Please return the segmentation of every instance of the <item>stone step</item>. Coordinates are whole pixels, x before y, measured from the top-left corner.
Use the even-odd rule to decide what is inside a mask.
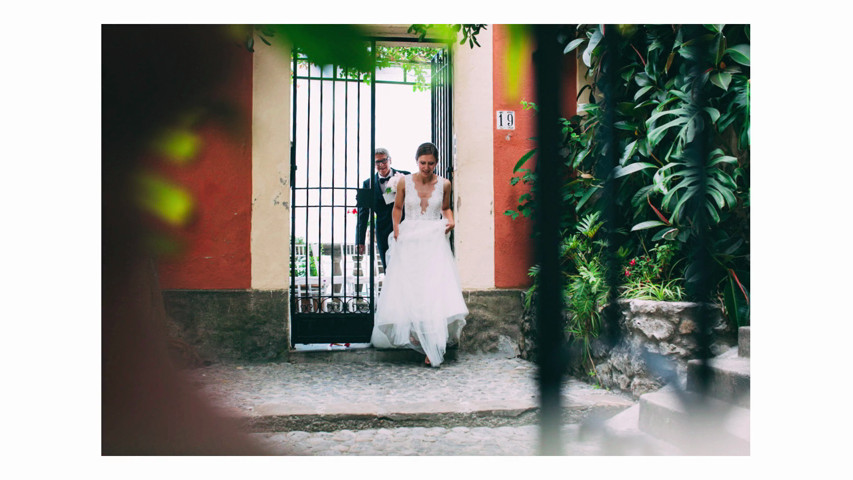
[[[617,445],[624,455],[641,455],[645,456],[656,455],[683,455],[684,453],[675,446],[646,433],[639,429],[639,420],[640,406],[637,404],[615,415],[603,424],[603,431],[610,445]]]
[[[750,326],[745,327],[740,327],[738,330],[738,353],[740,357],[750,358]]]
[[[410,349],[387,349],[365,348],[350,348],[331,346],[326,350],[312,350],[300,351],[296,350],[289,352],[288,363],[304,364],[313,363],[343,363],[370,364],[387,363],[398,364],[402,363],[417,364],[424,361],[424,355]],[[445,354],[445,360],[454,360],[457,356],[457,350],[451,347]]]
[[[493,427],[527,425],[539,423],[539,406],[535,398],[521,398],[512,400],[470,402],[466,401],[416,402],[410,401],[357,403],[347,402],[312,405],[297,403],[269,403],[256,406],[251,414],[229,415],[241,424],[247,431],[256,432],[304,431],[309,432],[411,427]],[[600,390],[573,389],[569,394],[564,394],[562,424],[576,424],[588,420],[602,422],[635,404],[624,396]]]
[[[738,405],[745,408],[750,408],[750,357],[742,357],[729,354],[714,358],[709,360],[710,376],[706,394],[714,398]],[[701,367],[701,360],[692,360],[688,362],[687,382],[686,387],[689,392],[702,392],[698,374]]]
[[[750,455],[750,413],[748,409],[692,392],[677,392],[672,389],[666,388],[656,392],[646,394],[640,397],[638,417],[638,426],[641,431],[672,444],[688,455]]]

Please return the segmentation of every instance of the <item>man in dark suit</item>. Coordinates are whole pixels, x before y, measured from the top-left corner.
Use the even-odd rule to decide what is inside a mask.
[[[406,171],[392,169],[390,166],[391,158],[387,149],[377,148],[374,155],[376,170],[371,186],[371,179],[364,180],[362,188],[367,189],[372,189],[373,213],[370,208],[358,207],[357,235],[356,242],[360,254],[365,254],[365,240],[369,217],[375,212],[375,220],[378,252],[382,261],[383,267],[387,268],[385,255],[388,248],[388,238],[393,230],[391,213],[393,209],[393,202],[389,204],[385,202],[382,194],[385,189],[386,182],[396,173],[405,175],[411,173]]]

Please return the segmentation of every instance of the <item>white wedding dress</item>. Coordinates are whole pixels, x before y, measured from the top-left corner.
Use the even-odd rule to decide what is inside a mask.
[[[389,249],[386,254],[387,268],[382,290],[377,302],[374,326],[371,343],[378,348],[410,348],[426,355],[432,366],[437,367],[443,362],[447,346],[458,343],[468,310],[462,296],[458,272],[449,241],[449,234],[445,234],[447,220],[442,218],[441,210],[445,180],[440,176],[432,193],[422,204],[411,175],[405,175],[405,219],[399,224],[399,238],[395,240],[392,233],[389,237]]]

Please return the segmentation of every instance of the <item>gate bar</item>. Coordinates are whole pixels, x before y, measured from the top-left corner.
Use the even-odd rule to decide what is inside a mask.
[[[344,299],[347,299],[347,288],[348,282],[346,281],[347,275],[346,249],[347,241],[346,235],[348,231],[347,226],[349,217],[347,204],[348,200],[347,184],[349,180],[348,171],[348,144],[349,140],[348,133],[348,124],[349,120],[348,111],[348,91],[349,83],[344,83],[344,100],[345,104],[344,119],[344,136],[345,140],[344,155],[344,180],[345,184],[344,189],[344,206],[345,210],[344,219],[344,240],[341,245],[342,265],[342,276],[343,280],[342,295]],[[344,68],[344,77],[347,77],[348,67]],[[353,307],[358,303],[353,299]],[[344,300],[345,305],[347,300]]]
[[[371,94],[371,115],[370,119],[371,123],[371,148],[369,153],[369,157],[371,168],[371,173],[369,185],[371,189],[371,198],[375,197],[372,193],[374,179],[376,172],[375,157],[374,153],[376,148],[375,141],[375,103],[376,93],[375,89],[376,85],[376,39],[371,40],[371,53],[372,75],[370,84]],[[370,299],[371,313],[375,312],[375,273],[376,263],[375,254],[376,236],[375,221],[369,221],[371,234],[370,249],[371,254],[370,269]],[[373,211],[370,211],[369,219],[373,220]],[[375,209],[375,206],[370,207]]]
[[[295,208],[296,190],[294,187],[294,182],[296,178],[296,162],[297,134],[296,129],[298,108],[297,107],[297,68],[298,56],[295,45],[292,49],[292,57],[293,61],[292,72],[293,77],[292,88],[292,99],[293,109],[291,117],[292,128],[291,139],[291,160],[289,184],[291,189],[291,225],[295,227]],[[295,235],[290,231],[290,242],[291,246],[290,259],[290,274],[291,280],[288,287],[289,293],[291,319],[296,307],[296,301],[294,293],[291,290],[295,284],[295,274],[296,270],[295,259]],[[292,335],[292,323],[289,318],[290,335],[287,340],[288,347],[292,347],[291,341]]]
[[[560,73],[562,61],[562,53],[557,40],[558,28],[553,25],[536,25],[534,29],[536,44],[534,63],[536,82],[536,98],[540,109],[537,118],[537,133],[539,153],[537,164],[537,214],[534,226],[537,235],[536,246],[536,258],[540,267],[536,317],[538,377],[541,407],[539,455],[559,455],[563,453],[561,438],[561,389],[563,370],[560,352],[563,335],[560,323],[560,314],[562,310],[562,275],[560,271],[559,255],[561,204],[559,193],[559,168],[558,147],[559,137],[558,122],[560,99]]]

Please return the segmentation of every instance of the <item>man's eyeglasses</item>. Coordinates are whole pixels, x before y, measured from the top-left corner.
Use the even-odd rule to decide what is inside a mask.
[[[387,158],[383,159],[379,159],[375,160],[375,164],[378,165],[387,163],[390,160]]]

